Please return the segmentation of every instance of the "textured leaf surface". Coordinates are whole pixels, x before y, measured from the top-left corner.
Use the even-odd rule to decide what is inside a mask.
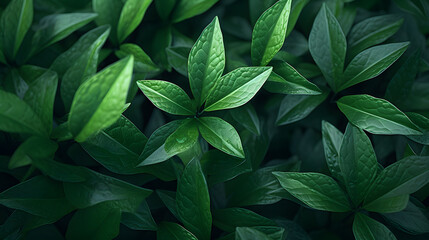
[[[318,65],[330,87],[336,92],[343,73],[344,64],[346,53],[346,39],[339,23],[329,8],[324,3],[315,19],[312,29],[309,36],[309,49],[312,56],[317,65]]]
[[[312,208],[319,210],[338,212],[345,212],[350,211],[349,203],[346,195],[335,181],[328,176],[318,173],[304,173],[282,172],[273,172],[279,181],[282,187],[294,196]]]
[[[286,35],[292,0],[281,0],[263,13],[257,21],[254,27],[252,35],[252,39],[251,52],[253,65],[263,66],[267,65],[283,45]]]
[[[391,43],[370,48],[358,54],[350,63],[345,70],[343,79],[341,84],[337,90],[340,91],[359,83],[375,77],[379,75],[383,72],[401,56],[405,51],[410,43]]]
[[[338,163],[347,188],[348,193],[355,205],[358,206],[364,199],[372,182],[375,180],[378,168],[378,164],[375,153],[370,140],[363,130],[348,123],[341,146],[340,151],[339,159]]]
[[[178,182],[176,198],[178,214],[185,227],[193,233],[200,239],[210,239],[212,220],[212,216],[210,210],[210,199],[206,181],[198,159],[193,159],[186,166],[181,178]]]
[[[178,115],[193,115],[196,113],[195,104],[191,100],[184,90],[178,86],[172,83],[166,81],[158,80],[142,80],[137,82],[139,87],[145,95],[155,106],[168,113]]]
[[[89,79],[83,84],[77,90],[72,104],[68,121],[70,130],[74,136],[76,141],[81,142],[85,141],[88,137],[111,125],[117,121],[121,114],[126,98],[131,79],[133,62],[133,56],[119,61],[109,66]]]
[[[188,119],[183,121],[179,127],[166,139],[165,144],[165,150],[168,155],[175,155],[186,151],[191,148],[197,143],[199,135],[198,128],[198,122],[193,119]]]
[[[240,137],[237,132],[232,125],[219,118],[215,117],[203,117],[198,119],[199,121],[198,127],[201,134],[204,139],[210,144],[214,147],[226,153],[240,158],[244,158],[244,152],[242,146]]]
[[[389,102],[383,99],[373,97],[369,95],[351,95],[340,98],[337,102],[338,107],[342,111],[349,121],[358,127],[374,134],[391,134],[414,135],[421,135],[421,130],[402,112]]]
[[[272,61],[273,71],[264,86],[265,89],[269,91],[274,93],[293,94],[318,95],[323,92],[314,84],[309,81],[303,76],[295,69],[291,65],[286,62],[278,61]]]
[[[379,222],[361,213],[356,213],[353,224],[353,233],[356,239],[357,240],[379,240],[383,239],[390,240],[396,240],[396,238],[390,230],[385,226]]]
[[[200,107],[204,103],[211,90],[223,73],[225,66],[225,57],[223,39],[218,19],[217,17],[205,28],[193,47],[189,55],[188,63],[189,81],[192,92]]]
[[[216,84],[207,99],[205,106],[205,111],[211,111],[234,108],[243,105],[253,98],[265,82],[271,73],[272,69],[271,67],[244,67],[235,70],[222,77]]]

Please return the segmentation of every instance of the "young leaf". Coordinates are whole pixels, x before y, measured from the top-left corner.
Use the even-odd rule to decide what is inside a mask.
[[[91,44],[84,49],[80,49],[77,42],[71,49],[78,52],[81,56],[73,62],[75,63],[72,65],[65,71],[61,81],[60,92],[61,90],[61,97],[67,110],[71,109],[70,108],[75,94],[80,85],[87,79],[95,74],[97,70],[97,65],[100,51],[108,36],[110,32],[110,28],[105,26],[99,27],[97,32],[95,30],[92,34],[97,36]],[[55,60],[60,62],[65,61],[70,61],[74,59],[69,59],[65,60],[60,57]],[[92,35],[86,35],[82,37],[85,41],[87,39],[92,38]],[[72,55],[64,53],[62,56],[66,57],[67,56]],[[98,34],[98,31],[104,31],[104,32]],[[56,64],[54,62],[53,66]]]
[[[131,79],[133,62],[133,57],[131,56],[109,66],[86,81],[80,86],[76,92],[71,108],[68,120],[69,124],[69,129],[74,136],[76,141],[81,142],[85,141],[88,137],[115,123],[122,113]]]
[[[338,91],[340,91],[359,83],[375,77],[379,75],[383,72],[401,56],[405,51],[410,43],[394,43],[377,46],[368,49],[358,54],[350,63],[347,67],[344,73],[343,79],[338,87]]]
[[[253,98],[265,82],[271,73],[272,69],[271,67],[242,67],[234,70],[221,78],[212,89],[207,99],[204,110],[207,111],[211,111],[234,108],[241,106],[248,102],[252,98]]]
[[[165,143],[167,138],[181,125],[182,121],[176,120],[164,125],[156,130],[150,137],[144,149],[139,158],[140,164],[137,166],[142,166],[154,164],[162,162],[167,160],[173,156],[167,153],[165,149]]]
[[[281,103],[279,111],[276,122],[277,125],[284,125],[296,122],[306,117],[318,106],[328,97],[329,93],[328,91],[324,91],[322,94],[316,95],[288,95],[284,97]]]
[[[253,65],[264,66],[268,64],[275,55],[281,48],[285,40],[289,17],[291,6],[291,0],[281,0],[263,13],[257,21],[254,28],[252,35],[251,55]]]
[[[378,168],[378,163],[370,140],[363,130],[352,125],[348,123],[341,146],[340,151],[339,159],[338,163],[347,188],[348,193],[355,206],[358,206],[364,199],[372,182],[375,180]]]
[[[80,209],[74,214],[69,223],[66,234],[67,239],[73,240],[86,239],[112,239],[116,237],[119,233],[119,229],[121,214],[120,210],[116,208],[112,207],[112,203],[108,202],[104,202],[84,209]]]
[[[273,93],[292,94],[318,95],[323,92],[314,84],[309,81],[299,73],[299,72],[286,62],[282,61],[272,61],[273,71],[264,86],[265,89]]]
[[[58,77],[56,73],[52,71],[48,71],[30,84],[28,89],[24,96],[23,100],[30,106],[39,117],[45,128],[48,133],[51,133],[53,124],[53,114],[54,102],[57,89],[58,81]]]
[[[193,119],[185,119],[181,124],[165,141],[165,150],[167,154],[172,156],[186,151],[192,147],[197,143],[199,135],[198,128],[198,122]]]
[[[351,95],[343,97],[337,101],[338,108],[342,111],[349,121],[358,127],[374,134],[391,134],[414,135],[421,135],[421,130],[402,112],[389,102],[383,99],[373,97],[369,95]]]
[[[117,28],[117,36],[119,43],[123,42],[138,26],[142,20],[144,15],[152,0],[126,0],[122,8]]]
[[[206,181],[198,159],[192,159],[185,168],[181,177],[178,182],[176,199],[178,215],[184,226],[197,236],[200,240],[210,239],[211,232],[212,218],[210,210],[210,199]]]
[[[189,55],[188,64],[189,83],[193,94],[199,106],[203,104],[213,87],[220,77],[221,77],[225,67],[225,57],[222,33],[217,16],[206,28],[205,28],[193,47]]]
[[[356,213],[353,224],[353,233],[356,239],[357,240],[383,239],[388,240],[396,240],[396,238],[390,230],[385,226],[379,222],[361,213]]]
[[[212,7],[215,3],[219,1],[220,0],[178,0],[178,2],[174,9],[172,13],[172,19],[173,23],[177,23],[182,21],[200,14],[206,11]]]
[[[352,57],[356,56],[359,53],[369,47],[382,43],[398,31],[402,24],[404,20],[394,15],[382,15],[366,19],[353,26],[348,36],[348,40],[349,56]]]
[[[329,8],[324,3],[315,19],[313,26],[309,36],[309,49],[312,56],[317,65],[318,65],[330,87],[336,92],[338,91],[339,83],[343,73],[344,64],[346,53],[346,39],[339,23]]]
[[[158,80],[141,80],[137,82],[138,86],[145,95],[155,106],[164,111],[171,114],[180,115],[195,115],[196,111],[196,107],[193,101],[189,97],[184,90],[175,84],[166,81]]]
[[[33,19],[33,0],[12,0],[4,10],[0,20],[0,42],[1,50],[6,57],[12,60],[14,60],[17,53],[24,38],[32,23]]]
[[[380,199],[384,199],[413,193],[429,182],[429,157],[417,156],[410,156],[390,165],[381,172],[373,183],[370,188],[369,193],[365,199],[365,205],[370,205],[374,201]]]
[[[199,240],[193,234],[178,224],[170,222],[161,222],[158,226],[157,235],[157,239],[160,240],[185,240],[183,239],[192,240]]]
[[[244,158],[244,152],[242,146],[240,137],[237,132],[232,125],[219,118],[215,117],[203,117],[198,119],[199,123],[198,128],[203,138],[210,144],[214,147],[226,153],[240,158]]]
[[[334,126],[328,122],[322,120],[322,139],[323,143],[326,162],[329,169],[333,177],[343,182],[344,182],[339,163],[340,151],[341,146],[343,138],[343,133],[341,132]]]
[[[318,173],[305,173],[283,172],[273,172],[279,181],[282,187],[294,196],[312,208],[320,210],[335,212],[346,212],[351,210],[347,197],[338,184],[331,177]]]
[[[0,130],[8,132],[17,133],[27,133],[36,135],[47,136],[48,134],[45,127],[40,119],[36,113],[32,109],[29,105],[15,95],[4,91],[0,89]]]
[[[87,24],[96,18],[98,14],[90,13],[67,13],[63,14],[56,14],[47,16],[40,20],[40,24],[41,28],[36,31],[33,37],[33,54],[40,51],[48,46],[61,40],[67,37],[73,32]]]

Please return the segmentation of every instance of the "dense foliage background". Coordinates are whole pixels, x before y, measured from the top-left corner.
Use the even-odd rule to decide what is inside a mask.
[[[429,239],[429,1],[423,0],[179,0],[1,0],[0,5],[0,233],[1,239],[236,239]]]

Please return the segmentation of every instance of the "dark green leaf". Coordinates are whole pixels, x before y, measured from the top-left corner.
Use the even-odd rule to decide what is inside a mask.
[[[199,135],[198,128],[198,122],[193,119],[185,119],[181,124],[165,141],[165,150],[168,155],[172,156],[186,151],[193,147],[197,143]]]
[[[273,240],[269,236],[262,232],[253,228],[247,227],[237,227],[236,230],[235,235],[235,239],[238,240],[249,240],[253,239],[264,240]]]
[[[328,122],[322,120],[322,137],[323,143],[326,162],[329,169],[333,177],[343,182],[344,182],[339,163],[340,151],[341,146],[343,138],[343,133],[341,132],[334,126]]]
[[[144,15],[152,0],[126,0],[122,8],[118,24],[117,35],[118,40],[120,43],[124,41],[138,26],[142,20]]]
[[[167,222],[161,222],[158,227],[157,234],[157,239],[160,240],[199,240],[193,234],[181,226],[175,223]]]
[[[277,224],[272,220],[255,213],[249,210],[242,208],[227,208],[225,209],[220,209],[212,211],[213,217],[213,224],[224,231],[229,232],[233,232],[236,227],[243,227],[266,226],[276,226]]]
[[[353,233],[356,239],[357,240],[376,240],[380,239],[391,240],[396,240],[396,238],[390,230],[385,226],[379,222],[361,213],[356,213],[353,224]]]
[[[20,167],[28,165],[32,163],[32,158],[42,159],[53,158],[54,154],[58,148],[58,145],[54,142],[46,138],[38,137],[34,136],[29,138],[24,142],[16,149],[9,162],[9,168],[11,169]]]
[[[220,0],[178,0],[178,2],[173,11],[172,16],[172,20],[175,24],[176,23],[195,16],[200,14],[206,11],[210,8],[217,2]]]

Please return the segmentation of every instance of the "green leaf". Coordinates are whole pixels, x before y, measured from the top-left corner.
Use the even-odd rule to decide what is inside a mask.
[[[145,13],[150,4],[151,4],[152,0],[127,0],[122,8],[118,24],[117,35],[118,40],[120,43],[124,41],[138,26],[142,20]]]
[[[97,17],[97,14],[91,13],[66,13],[62,14],[56,14],[47,16],[40,20],[40,27],[35,33],[33,37],[33,54],[40,51],[45,48],[65,38],[78,29],[89,23]]]
[[[210,199],[206,181],[198,159],[192,159],[185,168],[181,178],[178,181],[176,198],[178,215],[184,226],[197,236],[200,240],[210,239],[211,232],[212,218],[210,210]]]
[[[134,72],[143,73],[151,73],[159,71],[158,67],[146,53],[141,48],[141,47],[135,44],[128,43],[120,46],[120,50],[116,51],[115,54],[120,58],[124,58],[128,56],[129,55],[133,55],[135,60],[134,62],[134,66],[133,70]]]
[[[4,11],[0,19],[0,42],[1,49],[4,55],[9,59],[14,60],[16,55],[27,32],[31,26],[33,19],[33,0],[12,0],[8,5]]]
[[[234,70],[221,78],[212,89],[207,99],[204,110],[211,111],[234,108],[243,105],[256,95],[256,94],[263,85],[271,73],[272,69],[271,67],[242,67]]]
[[[394,15],[382,15],[380,16],[372,17],[364,20],[353,26],[347,38],[348,42],[349,56],[353,57],[362,51],[369,47],[382,43],[398,31],[402,24],[404,20]]]
[[[237,206],[260,205],[272,204],[281,200],[285,191],[281,186],[275,176],[271,174],[274,171],[298,171],[300,166],[300,161],[286,161],[286,163],[260,168],[252,172],[243,174],[228,182],[226,186],[226,192],[229,197],[228,202],[228,206]]]
[[[393,197],[384,198],[375,200],[368,204],[364,205],[364,209],[372,212],[385,213],[392,213],[401,211],[406,207],[408,202],[409,202],[409,196],[410,195],[406,194],[405,195],[401,195]]]
[[[379,240],[383,239],[388,240],[396,240],[396,238],[390,230],[385,226],[379,222],[361,213],[356,213],[353,224],[353,233],[356,239],[357,240]]]
[[[355,206],[358,206],[364,199],[368,191],[371,184],[375,180],[378,168],[378,164],[375,153],[370,140],[363,130],[354,126],[350,122],[347,126],[341,146],[340,151],[339,159],[338,163],[347,188],[348,193]]]
[[[414,235],[428,233],[429,231],[429,221],[428,217],[424,213],[424,209],[420,208],[410,201],[409,200],[407,207],[403,211],[394,213],[387,213],[383,214],[383,217],[400,229],[406,232]]]
[[[69,129],[74,136],[76,141],[82,142],[92,135],[115,123],[122,113],[122,109],[125,104],[126,97],[131,79],[133,62],[133,57],[131,56],[109,66],[86,81],[80,86],[76,92],[71,108],[68,120],[69,124]]]
[[[211,8],[214,4],[218,2],[220,0],[178,0],[178,2],[175,7],[172,13],[172,19],[173,23],[176,23],[195,16],[200,14],[206,11]]]
[[[198,122],[193,119],[185,119],[181,124],[165,141],[165,150],[168,155],[172,156],[186,151],[193,147],[197,143],[199,135],[198,128]]]
[[[75,51],[80,54],[78,59],[73,59],[73,53],[68,54],[67,52],[63,53],[60,57],[57,58],[58,63],[53,63],[53,69],[58,64],[63,64],[64,61],[68,61],[75,60],[71,66],[65,71],[61,81],[61,97],[67,110],[71,109],[70,108],[75,94],[80,85],[95,74],[97,70],[97,65],[100,51],[110,32],[110,27],[102,26],[91,32],[91,35],[85,35],[81,37],[82,41],[92,40],[91,45],[87,45],[85,49],[80,48],[84,47],[83,43],[77,43],[68,51]]]
[[[341,146],[343,138],[343,133],[341,132],[334,126],[328,122],[322,120],[322,139],[324,148],[325,158],[328,167],[330,171],[332,176],[342,182],[344,182],[339,163],[340,151]]]
[[[188,77],[188,58],[191,48],[187,47],[179,46],[175,47],[170,47],[166,48],[166,51],[168,62],[177,72],[186,77]]]
[[[146,230],[155,231],[157,230],[157,226],[151,214],[150,209],[146,201],[143,201],[140,205],[136,212],[130,213],[126,212],[122,213],[121,218],[121,223],[133,230]]]
[[[56,73],[52,71],[48,71],[30,84],[28,89],[24,96],[23,100],[28,104],[39,117],[44,126],[45,126],[46,132],[51,133],[53,124],[53,114],[54,102],[57,89],[58,81],[58,77]]]
[[[273,93],[292,94],[318,95],[323,92],[314,84],[309,81],[303,76],[299,72],[286,62],[282,61],[272,61],[273,71],[264,86],[265,89]]]
[[[237,132],[232,125],[219,118],[215,117],[203,117],[198,119],[198,128],[203,138],[210,144],[214,147],[230,155],[235,156],[240,158],[244,158],[244,152],[242,146],[240,137]]]
[[[176,4],[177,0],[155,0],[155,6],[159,16],[160,16],[162,20],[167,21],[173,9]]]
[[[346,195],[335,180],[328,176],[318,173],[305,173],[283,172],[272,172],[277,178],[283,188],[310,207],[319,210],[335,212],[346,212],[351,210],[348,199]]]
[[[120,0],[92,0],[92,8],[94,12],[98,14],[97,18],[95,20],[98,26],[103,25],[109,24],[111,28],[111,33],[110,37],[114,44],[118,43],[117,35],[118,24],[121,13],[123,6],[124,1]]]
[[[238,240],[249,240],[253,239],[264,240],[273,240],[269,236],[264,233],[253,228],[247,227],[237,227],[236,230],[235,235],[235,239]]]
[[[222,33],[220,27],[219,22],[216,16],[213,21],[205,28],[193,47],[190,52],[188,62],[188,67],[189,81],[192,92],[199,106],[203,104],[212,89],[222,75],[225,67],[225,57]]]
[[[85,142],[81,143],[81,145],[86,152],[98,162],[111,171],[120,174],[131,174],[140,172],[142,171],[135,166],[140,162],[138,158],[144,147],[147,141],[147,139],[133,123],[123,116],[121,116],[114,124],[93,137],[88,138]]]
[[[34,215],[46,218],[58,220],[65,215],[72,211],[74,208],[65,198],[62,183],[54,181],[47,177],[43,176],[36,176],[36,177],[16,185],[0,193],[0,204],[1,204],[9,208],[18,209]]]
[[[196,111],[196,107],[193,101],[189,97],[184,90],[177,85],[170,82],[159,80],[141,80],[137,81],[137,85],[145,95],[155,106],[164,111],[171,114],[180,115],[195,115]]]
[[[179,219],[179,217],[177,211],[176,196],[176,192],[172,191],[164,190],[156,190],[156,192],[158,196],[164,204],[173,215],[175,217],[178,219]]]
[[[278,125],[284,125],[296,122],[306,117],[318,106],[328,97],[329,93],[328,91],[324,91],[321,95],[288,95],[284,97],[280,105],[279,114],[278,112],[276,123]]]
[[[225,209],[217,209],[212,212],[213,216],[213,224],[220,229],[227,232],[233,232],[236,227],[242,227],[265,226],[277,226],[276,222],[268,218],[264,217],[249,210],[244,208],[227,208]]]
[[[388,134],[417,135],[421,135],[421,130],[401,111],[389,102],[383,99],[373,97],[369,95],[350,95],[343,97],[337,101],[338,108],[344,113],[348,120],[356,126],[369,132],[375,134]]]
[[[257,135],[260,135],[260,122],[257,114],[255,109],[254,108],[251,104],[244,105],[244,106],[230,110],[230,114],[235,121],[240,124],[248,130]]]
[[[286,35],[292,0],[281,0],[264,12],[257,21],[254,27],[252,35],[251,56],[253,65],[263,66],[267,65],[281,48],[284,42]]]
[[[42,159],[53,158],[54,154],[58,148],[58,145],[54,142],[46,138],[34,136],[29,138],[25,141],[16,149],[9,162],[9,168],[11,169],[20,167],[25,166],[31,164],[33,158]]]
[[[15,95],[4,91],[0,89],[0,130],[8,132],[17,133],[26,133],[43,136],[47,136],[48,134],[45,127],[40,119],[36,113],[32,109],[29,105]]]
[[[121,214],[120,210],[116,208],[112,208],[111,203],[105,202],[83,209],[78,210],[73,216],[69,222],[66,234],[66,238],[71,240],[86,239],[102,240],[115,238],[119,233],[119,229]]]
[[[309,49],[312,56],[317,65],[318,65],[330,87],[336,92],[338,91],[339,83],[343,74],[344,63],[346,54],[346,39],[340,25],[330,9],[323,4],[319,12],[314,21],[312,29],[309,36]]]
[[[410,156],[392,164],[380,172],[378,176],[371,186],[365,201],[364,207],[374,201],[380,199],[390,198],[413,193],[429,182],[429,157],[419,156]]]
[[[338,87],[338,91],[340,91],[357,84],[375,77],[379,75],[383,72],[392,64],[404,53],[407,48],[409,44],[408,42],[404,43],[394,43],[376,46],[368,49],[358,54],[350,63],[345,70],[342,82]]]
[[[292,31],[294,28],[301,13],[303,9],[310,1],[311,0],[294,0],[296,1],[292,1],[291,9],[288,23],[287,28],[286,36],[290,36],[289,35]]]
[[[193,234],[178,224],[170,222],[161,222],[158,227],[157,234],[157,239],[160,240],[199,240]]]
[[[85,55],[89,48],[93,49],[93,45],[99,43],[100,40],[103,39],[106,32],[110,30],[110,26],[105,25],[93,29],[84,34],[76,43],[74,43],[72,47],[65,51],[55,59],[51,66],[51,69],[58,73],[61,79],[66,71],[70,68],[84,55]],[[97,71],[95,70],[97,69],[93,70],[93,74]]]

